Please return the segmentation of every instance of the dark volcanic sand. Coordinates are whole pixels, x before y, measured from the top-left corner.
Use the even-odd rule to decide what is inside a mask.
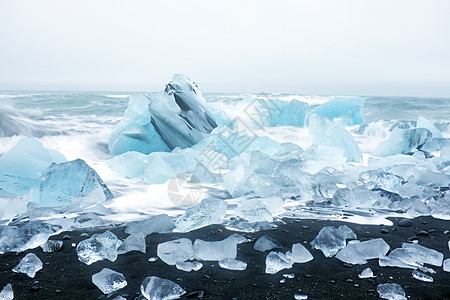
[[[120,256],[114,263],[106,260],[97,262],[89,266],[78,261],[75,249],[70,245],[85,239],[79,235],[84,232],[91,234],[100,233],[106,230],[68,232],[50,238],[54,240],[62,240],[63,236],[69,234],[72,238],[64,241],[64,246],[59,252],[45,253],[39,248],[27,252],[33,252],[43,261],[44,267],[33,279],[23,274],[17,274],[10,271],[26,253],[0,255],[0,289],[8,283],[12,284],[16,299],[104,299],[108,298],[91,282],[91,276],[106,267],[124,274],[128,282],[126,287],[112,294],[109,300],[120,294],[128,299],[144,299],[140,294],[140,285],[146,276],[156,276],[174,281],[186,290],[188,294],[195,291],[204,291],[204,299],[294,299],[294,294],[308,295],[308,299],[378,299],[377,285],[381,283],[399,283],[411,299],[450,299],[450,273],[446,273],[439,267],[432,267],[437,273],[432,275],[434,282],[429,283],[416,280],[411,276],[412,270],[399,268],[379,267],[377,258],[364,265],[346,266],[336,258],[325,258],[321,251],[311,249],[310,244],[304,244],[314,256],[314,260],[303,264],[294,264],[293,269],[286,269],[274,274],[265,274],[265,257],[269,252],[263,253],[253,250],[253,243],[239,244],[237,258],[248,263],[246,271],[231,271],[220,268],[217,262],[203,262],[203,268],[196,272],[184,272],[159,260],[150,263],[147,258],[156,256],[156,247],[159,243],[183,237],[193,240],[198,238],[210,241],[221,240],[234,233],[218,225],[213,225],[188,233],[152,234],[146,237],[147,247],[147,254],[134,251]],[[444,258],[450,258],[450,252],[447,245],[450,235],[443,232],[450,229],[450,222],[429,217],[420,217],[412,220],[413,227],[397,227],[398,219],[392,219],[395,225],[391,227],[387,226],[363,225],[332,221],[306,220],[285,220],[286,224],[282,224],[277,229],[243,235],[256,238],[267,234],[286,246],[278,251],[287,252],[294,243],[313,240],[323,226],[337,226],[345,224],[351,228],[361,240],[381,237],[391,246],[391,250],[397,248],[410,237],[421,230],[430,231],[429,236],[417,236],[420,244],[444,253]],[[367,267],[371,268],[377,277],[372,280],[358,278],[358,274]],[[121,228],[111,230],[123,239],[128,235]],[[280,283],[283,274],[296,274],[294,279],[286,279],[286,283]],[[390,233],[380,233],[385,227]]]

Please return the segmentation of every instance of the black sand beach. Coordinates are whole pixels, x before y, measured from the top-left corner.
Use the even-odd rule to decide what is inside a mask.
[[[64,235],[69,235],[71,239],[65,239],[63,248],[59,252],[45,253],[39,248],[28,251],[36,254],[44,262],[44,267],[33,279],[23,274],[17,274],[10,271],[26,253],[9,253],[1,255],[0,272],[0,282],[2,286],[11,282],[16,299],[112,299],[120,294],[127,299],[144,299],[140,292],[140,284],[147,276],[156,276],[174,281],[188,292],[181,299],[197,299],[200,293],[191,293],[197,291],[204,291],[203,299],[294,299],[294,294],[307,295],[309,299],[378,299],[377,285],[381,283],[397,283],[401,285],[410,299],[450,299],[450,273],[445,272],[439,267],[432,267],[437,273],[432,275],[434,282],[430,283],[417,280],[411,276],[412,270],[399,268],[379,267],[377,258],[364,265],[347,265],[335,258],[325,258],[321,251],[311,249],[309,242],[313,240],[323,226],[337,226],[345,224],[355,232],[360,240],[382,237],[390,246],[391,250],[399,247],[409,238],[416,236],[420,244],[438,251],[444,254],[444,259],[450,257],[448,246],[450,222],[429,217],[421,217],[412,220],[412,227],[397,227],[399,219],[392,219],[394,226],[362,225],[335,221],[301,220],[284,219],[285,224],[280,224],[277,229],[243,235],[256,239],[263,235],[267,235],[279,241],[285,247],[276,251],[287,252],[294,243],[309,243],[305,245],[315,258],[311,261],[301,264],[294,264],[293,269],[286,269],[274,274],[265,274],[265,258],[268,252],[262,253],[253,249],[253,243],[239,244],[237,258],[248,263],[246,271],[231,271],[220,268],[217,262],[203,262],[203,268],[196,272],[184,272],[166,264],[160,260],[149,262],[150,257],[156,256],[156,248],[159,243],[183,237],[193,240],[197,238],[210,241],[221,240],[234,233],[219,225],[213,225],[187,233],[152,234],[146,237],[147,247],[147,254],[134,251],[119,256],[115,262],[104,260],[88,266],[78,261],[73,243],[77,243],[86,238],[79,235],[85,232],[89,234],[101,233],[105,230],[66,232],[50,238],[54,240],[63,240]],[[105,267],[123,273],[128,283],[126,287],[109,295],[105,295],[91,282],[91,276]],[[371,279],[358,279],[358,274],[368,266],[372,269],[376,277]],[[125,238],[124,227],[111,230],[120,238]],[[296,274],[292,279],[284,278],[283,274]],[[286,283],[279,283],[283,278]]]

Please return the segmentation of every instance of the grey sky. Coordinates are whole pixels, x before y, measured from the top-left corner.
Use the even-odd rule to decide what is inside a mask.
[[[136,90],[145,91],[161,90],[173,73],[187,73],[206,92],[273,92],[331,94],[450,96],[450,1],[383,0],[369,1],[358,0],[346,1],[329,0],[293,1],[215,1],[180,0],[148,1],[80,0],[76,1],[46,0],[35,1],[0,0],[0,89]]]

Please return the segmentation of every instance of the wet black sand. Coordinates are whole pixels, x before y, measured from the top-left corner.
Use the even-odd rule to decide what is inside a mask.
[[[172,280],[185,289],[188,294],[195,291],[204,291],[204,299],[294,299],[294,294],[308,295],[308,299],[378,299],[376,288],[379,283],[398,283],[403,287],[410,299],[450,299],[450,274],[437,267],[432,267],[437,273],[432,275],[434,282],[428,283],[416,280],[411,275],[412,269],[378,267],[378,260],[371,260],[365,265],[347,266],[336,258],[325,258],[321,251],[311,249],[310,244],[304,244],[314,256],[314,260],[303,264],[294,264],[293,268],[280,271],[276,274],[265,274],[265,257],[269,252],[263,253],[253,250],[253,243],[238,244],[238,258],[248,263],[246,271],[231,271],[220,268],[216,262],[203,262],[203,268],[196,272],[184,272],[159,260],[150,263],[147,258],[156,256],[156,247],[159,243],[183,237],[192,239],[221,240],[233,233],[218,225],[213,225],[188,233],[152,234],[146,237],[147,254],[134,251],[120,256],[115,262],[104,260],[88,266],[78,261],[75,249],[70,245],[86,238],[79,235],[85,232],[90,234],[103,232],[104,230],[67,232],[50,238],[54,240],[63,240],[63,235],[71,235],[70,239],[64,241],[64,246],[59,252],[45,253],[39,248],[27,251],[35,253],[44,263],[44,268],[32,279],[23,274],[14,274],[11,270],[25,254],[6,253],[0,256],[0,289],[8,283],[12,284],[16,299],[111,299],[120,294],[128,299],[144,299],[140,294],[140,285],[146,276],[156,276]],[[323,226],[337,226],[345,224],[351,228],[361,240],[382,237],[394,249],[418,232],[423,231],[417,238],[420,244],[438,251],[444,254],[444,259],[450,257],[450,252],[447,245],[450,235],[444,231],[450,230],[450,221],[440,220],[429,217],[412,219],[412,227],[399,227],[397,223],[399,219],[393,219],[394,226],[361,225],[334,221],[302,220],[287,220],[276,229],[244,235],[255,239],[263,235],[270,235],[286,247],[277,251],[286,252],[295,243],[313,240]],[[129,285],[107,297],[91,281],[91,276],[105,267],[123,273]],[[372,279],[358,279],[358,274],[367,267],[371,268],[377,277]],[[283,274],[296,274],[294,279],[286,279],[286,283],[280,283]],[[111,230],[123,239],[127,236],[121,228]],[[181,299],[191,299],[185,296]]]

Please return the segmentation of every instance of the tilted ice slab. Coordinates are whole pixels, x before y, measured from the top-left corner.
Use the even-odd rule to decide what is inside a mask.
[[[386,266],[408,268],[422,268],[424,264],[429,264],[435,266],[442,266],[443,260],[444,255],[436,250],[425,247],[417,244],[411,243],[403,243],[401,248],[394,249],[388,256],[380,258],[379,263],[380,266]]]
[[[133,235],[129,235],[118,248],[117,251],[118,254],[123,254],[127,253],[131,251],[138,251],[144,253],[146,253],[146,245],[145,238],[143,234],[137,234]]]
[[[385,284],[379,284],[377,287],[377,291],[379,295],[379,297],[383,299],[394,300],[406,300],[406,294],[402,287],[399,285],[395,283],[387,283]]]
[[[75,200],[92,203],[101,203],[114,197],[94,169],[88,166],[86,162],[80,159],[58,164],[52,164],[42,175],[38,184],[30,190],[30,201],[38,204],[44,207],[53,207],[71,204]]]
[[[199,228],[212,224],[221,224],[224,217],[225,217],[227,210],[227,204],[224,200],[218,199],[204,199],[201,203],[195,206],[188,208],[183,215],[179,216],[175,223],[177,229],[183,232],[187,232]]]
[[[286,255],[289,259],[295,263],[304,263],[309,261],[313,259],[313,257],[311,253],[301,244],[297,243],[292,245],[292,250],[287,252]]]
[[[344,225],[337,228],[332,226],[327,226],[322,228],[319,232],[317,236],[310,244],[315,248],[322,251],[326,257],[330,257],[336,254],[338,251],[346,246],[346,239],[357,239],[357,236],[348,226]]]
[[[180,286],[173,282],[167,279],[160,278],[155,276],[151,276],[144,279],[143,283],[141,285],[140,289],[142,294],[146,299],[151,300],[164,300],[177,299],[181,296],[187,292],[180,287]]]
[[[311,111],[307,118],[308,119],[315,114],[324,116],[330,120],[339,119],[344,126],[348,126],[360,124],[364,123],[364,115],[363,110],[365,102],[365,98],[355,97],[337,97],[332,100],[323,104],[322,104]]]
[[[100,260],[107,259],[113,262],[117,259],[118,254],[117,249],[121,244],[122,242],[118,239],[116,235],[109,231],[106,231],[102,234],[95,234],[88,239],[81,241],[76,248],[78,259],[82,262],[88,265]]]
[[[158,244],[157,249],[157,254],[160,259],[169,265],[174,265],[180,262],[184,262],[192,259],[194,255],[194,251],[191,239],[183,238],[175,240],[166,242]]]
[[[438,129],[436,127],[432,122],[421,116],[419,116],[416,127],[419,128],[423,128],[428,129],[431,133],[433,138],[441,138],[443,137],[441,131]]]
[[[344,262],[354,264],[363,264],[367,263],[367,260],[370,259],[379,258],[386,255],[390,248],[390,247],[382,238],[378,238],[372,240],[348,244],[347,246],[342,249],[336,254],[336,258]]]
[[[11,149],[6,153],[0,157],[0,191],[2,190],[15,195],[23,194],[28,192],[28,190],[38,182],[41,175],[51,163],[61,163],[66,161],[65,157],[57,151],[44,148],[42,144],[37,140],[33,138],[23,138]]]
[[[277,248],[282,248],[282,246],[279,242],[268,236],[264,235],[257,240],[254,245],[254,249],[258,251],[263,252]]]
[[[250,241],[241,235],[237,234],[234,234],[221,241],[208,242],[198,239],[196,239],[193,245],[194,253],[194,257],[200,260],[211,261],[220,261],[226,258],[231,258],[235,259],[237,254],[237,246],[238,244]]]
[[[112,270],[108,268],[103,268],[101,271],[93,275],[92,276],[92,282],[105,294],[109,294],[113,292],[123,288],[123,287],[127,286],[127,282],[124,276],[120,273]]]
[[[30,278],[34,278],[36,273],[43,268],[43,266],[42,262],[36,255],[32,253],[28,253],[25,257],[22,258],[19,264],[14,267],[12,271],[18,273],[23,273],[30,277]]]

